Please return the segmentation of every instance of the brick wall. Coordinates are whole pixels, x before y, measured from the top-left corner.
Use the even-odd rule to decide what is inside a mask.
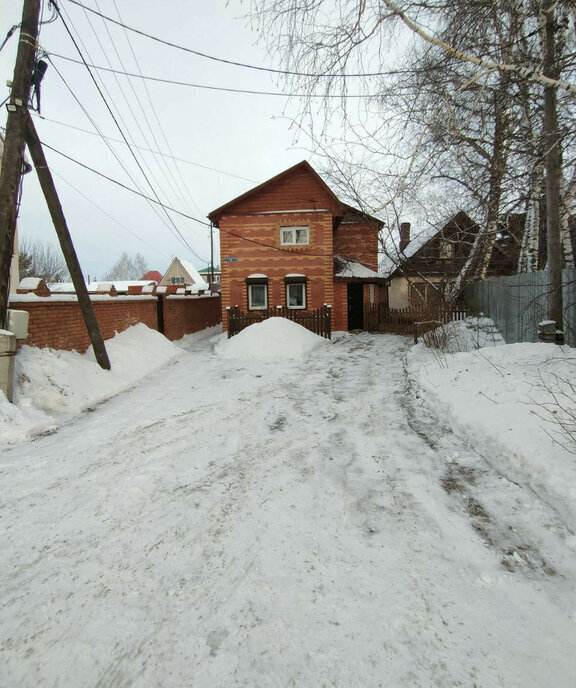
[[[249,216],[227,215],[220,220],[220,237],[222,261],[222,293],[223,323],[226,324],[226,307],[237,305],[245,312],[248,308],[246,278],[253,273],[264,274],[268,277],[268,306],[286,305],[284,277],[288,274],[303,274],[306,278],[307,309],[314,309],[333,301],[333,290],[332,213],[313,213],[296,213],[253,215]],[[280,247],[280,226],[308,226],[310,244],[300,246]],[[233,262],[225,261],[226,257],[236,258]]]
[[[168,296],[163,298],[164,334],[169,340],[176,340],[185,335],[219,324],[221,320],[221,314],[220,297],[211,296],[189,297]]]
[[[334,254],[358,262],[375,271],[378,271],[378,228],[367,223],[363,224],[343,224],[339,225],[335,232],[334,239]]]
[[[77,300],[55,296],[43,297],[27,294],[10,297],[10,308],[28,311],[29,317],[28,338],[18,344],[59,349],[84,351],[91,345]],[[108,297],[92,296],[92,305],[104,339],[109,338],[135,324],[142,323],[153,329],[158,329],[158,300],[155,295],[147,296]],[[182,297],[162,296],[165,336],[172,340],[179,339],[185,334],[195,332],[220,322],[220,296],[186,296]]]

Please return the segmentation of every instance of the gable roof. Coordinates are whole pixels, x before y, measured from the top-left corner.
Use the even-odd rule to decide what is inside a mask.
[[[190,279],[193,284],[206,284],[205,280],[201,276],[198,271],[193,264],[189,261],[175,257],[172,261],[170,265],[164,274],[162,278],[162,282],[166,276],[173,266],[178,264],[187,275]]]
[[[338,198],[322,178],[305,159],[299,163],[291,167],[230,201],[209,213],[208,218],[217,226],[219,221],[224,214],[229,213],[234,206],[243,202],[279,183],[298,172],[305,172],[312,175],[326,193],[334,205],[338,207],[342,212],[345,206]]]
[[[390,277],[407,261],[413,257],[433,239],[453,225],[464,224],[474,225],[476,224],[465,211],[461,210],[439,223],[436,227],[431,227],[417,235],[402,251],[396,246],[394,246],[394,255],[386,255],[381,265],[381,271],[383,275]]]

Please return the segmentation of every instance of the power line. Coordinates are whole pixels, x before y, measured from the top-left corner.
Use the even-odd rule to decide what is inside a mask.
[[[115,184],[136,195],[140,196],[153,203],[161,204],[163,208],[209,228],[211,224],[188,214],[166,205],[142,193],[78,160],[47,144],[42,142],[43,146],[72,162]],[[281,247],[270,244],[246,237],[230,230],[219,228],[219,231],[251,243],[267,248],[286,253],[294,253],[298,255],[303,255],[317,257],[325,257],[332,254],[328,252],[307,252],[300,249],[292,249],[285,247]],[[203,261],[207,263],[210,261]]]
[[[173,155],[169,155],[161,151],[141,146],[135,145],[135,148],[166,157],[170,159],[227,176],[252,183],[257,183],[257,180],[230,173],[220,169],[211,167],[182,158]],[[92,131],[67,123],[58,121],[36,113],[32,113],[44,120],[68,128],[105,139],[112,142],[124,144],[124,140],[106,136],[98,131]]]
[[[169,254],[165,254],[160,251],[156,247],[149,243],[137,234],[131,230],[125,225],[115,218],[103,208],[95,202],[87,195],[85,194],[60,174],[54,170],[51,172],[73,189],[77,193],[99,210],[116,224],[121,227],[135,238],[167,259]]]
[[[185,208],[187,203],[171,168],[163,157],[155,157],[154,161],[160,173],[167,184],[167,188],[177,192],[176,196]],[[114,73],[114,78],[126,105],[147,147],[151,147],[151,143],[146,132],[135,113],[118,76]],[[144,107],[131,79],[127,80],[139,108],[139,112],[143,117],[156,148],[160,147],[147,113],[148,108]],[[106,22],[102,20],[103,26],[122,69],[126,69]],[[110,68],[113,68],[109,57],[100,40],[98,33],[94,28],[89,16],[85,13],[88,22],[93,31],[99,45]],[[151,167],[146,163],[146,167],[155,182],[162,191],[165,197],[170,197],[166,192],[166,187],[163,188]],[[135,137],[131,136],[132,143],[136,148]],[[142,155],[142,162],[147,162]],[[99,10],[98,0],[95,2]]]
[[[139,196],[154,204],[161,206],[164,210],[173,212],[183,217],[203,225],[203,226],[210,227],[209,223],[199,219],[184,212],[167,205],[158,199],[148,196],[142,192],[127,185],[113,178],[70,156],[42,141],[43,146],[74,163],[123,188],[134,194]]]
[[[96,130],[100,137],[131,181],[139,189],[139,184],[124,164],[114,149],[109,143],[107,139],[102,133],[100,129],[90,114],[76,95],[58,69],[48,57],[58,76],[59,76],[70,93]],[[159,201],[150,198],[140,191],[136,191],[146,200],[154,212],[167,229],[179,240],[179,237],[174,234],[171,229],[166,223],[163,217],[155,206]],[[126,143],[123,139],[120,143]],[[183,245],[188,246],[184,242]],[[125,187],[129,189],[131,187]]]
[[[125,76],[154,82],[221,92],[266,96],[289,98],[316,98],[351,99],[374,98],[378,97],[382,94],[323,94],[289,93],[273,91],[263,91],[225,87],[219,87],[176,80],[133,73],[127,71],[117,70],[93,64],[89,64],[90,68],[100,71],[121,74]],[[49,52],[50,56],[77,64],[84,64],[80,61],[57,53]],[[397,75],[404,73],[413,73],[413,71],[398,70],[386,73],[390,76]]]
[[[198,206],[193,197],[178,165],[169,166],[163,157],[166,168],[175,182],[183,199],[185,193],[190,200],[193,207],[200,211]],[[168,151],[173,157],[173,151],[166,135],[164,127],[159,117],[147,84],[145,80],[142,80],[142,84],[146,93],[149,105]],[[139,74],[142,75],[142,71],[128,32],[124,28],[124,34]],[[119,20],[122,20],[116,0],[112,0]],[[160,149],[152,128],[150,127],[154,140],[158,149]],[[173,171],[173,167],[175,168],[181,184],[178,183]]]
[[[270,73],[291,76],[295,76],[315,78],[360,78],[369,77],[386,76],[397,73],[386,71],[382,72],[345,74],[339,73],[311,73],[269,68],[235,61],[217,57],[183,46],[168,41],[147,33],[141,30],[129,26],[83,4],[77,0],[67,0],[72,4],[79,6],[85,10],[97,15],[110,22],[125,29],[154,41],[185,52],[213,61],[239,67]]]
[[[185,239],[181,232],[165,209],[148,177],[119,124],[117,119],[92,72],[89,67],[77,42],[71,32],[55,0],[51,2],[57,10],[64,27],[80,56],[97,90],[114,122],[126,144],[130,152],[147,183],[158,202],[164,211],[169,221],[172,225],[184,244],[200,261],[207,262],[198,255]]]

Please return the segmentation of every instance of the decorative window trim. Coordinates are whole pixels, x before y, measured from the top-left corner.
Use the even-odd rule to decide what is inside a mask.
[[[310,244],[310,229],[308,225],[296,225],[292,226],[280,226],[279,231],[280,237],[280,245],[287,246],[304,246]]]
[[[248,310],[266,310],[268,307],[268,279],[266,275],[260,274],[254,274],[246,277]],[[254,300],[252,291],[253,287],[264,287],[264,305],[259,304],[255,305],[253,303]]]
[[[286,307],[291,310],[305,310],[307,307],[307,281],[304,275],[293,274],[285,275],[285,297]],[[290,305],[290,291],[295,287],[300,287],[301,291],[301,295],[302,305]]]

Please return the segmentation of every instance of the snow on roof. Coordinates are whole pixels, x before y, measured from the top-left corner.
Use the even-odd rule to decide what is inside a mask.
[[[336,272],[334,276],[348,278],[381,278],[383,275],[366,267],[360,263],[343,258],[339,256],[335,256],[336,266]]]
[[[37,289],[42,279],[37,277],[28,277],[21,280],[18,289],[26,289],[33,290]]]
[[[297,277],[305,277],[305,275],[300,273],[289,273],[284,276],[288,278]]]
[[[200,275],[196,267],[190,262],[182,259],[178,259],[180,263],[183,268],[188,274],[192,280],[195,284],[204,283],[203,279]]]
[[[107,292],[112,284],[118,293],[127,293],[130,286],[140,286],[144,287],[156,284],[154,280],[110,280],[112,281],[92,282],[86,285],[88,293],[97,293],[104,288]],[[52,293],[75,293],[73,282],[63,283],[50,283],[48,286]]]
[[[216,348],[216,352],[224,358],[237,359],[254,359],[258,360],[275,359],[302,359],[309,353],[318,348],[330,344],[329,340],[313,333],[297,323],[281,317],[271,317],[259,323],[251,325],[232,338],[221,341]]]
[[[435,226],[430,226],[419,232],[413,237],[402,252],[397,245],[393,245],[392,249],[384,257],[380,264],[380,271],[384,277],[388,277],[408,259],[415,255],[427,242],[435,236],[461,213],[467,211],[460,211],[455,213],[453,212],[440,221]]]
[[[258,278],[260,279],[267,278],[267,275],[262,273],[254,273],[249,275],[248,275],[247,279],[254,279]]]

